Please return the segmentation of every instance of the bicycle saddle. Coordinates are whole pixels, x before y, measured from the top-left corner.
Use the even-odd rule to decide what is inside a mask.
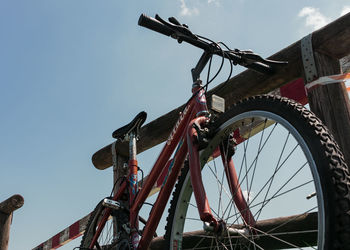
[[[127,135],[133,132],[136,136],[137,137],[139,133],[140,128],[145,121],[147,117],[147,113],[143,111],[142,111],[128,124],[116,130],[112,133],[112,137],[119,140],[123,141]]]

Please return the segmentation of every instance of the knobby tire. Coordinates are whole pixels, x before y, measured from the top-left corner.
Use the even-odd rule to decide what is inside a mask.
[[[349,172],[340,149],[327,129],[313,113],[294,101],[276,96],[262,95],[242,100],[219,117],[212,127],[216,133],[201,154],[201,164],[203,180],[208,196],[212,195],[215,202],[209,200],[213,214],[225,221],[228,230],[220,235],[203,229],[194,200],[189,179],[190,171],[185,164],[171,200],[167,221],[165,237],[167,249],[282,249],[288,248],[307,249],[350,249],[350,181]],[[253,214],[257,220],[256,228],[247,227],[233,203],[228,185],[224,185],[225,180],[223,171],[216,165],[215,160],[221,161],[220,156],[215,159],[210,159],[211,154],[232,130],[241,132],[246,138],[236,146],[234,157],[240,157],[240,162],[234,161],[242,190]],[[269,228],[265,226],[275,217],[282,218],[284,222]],[[248,228],[248,234],[240,233],[230,233],[229,228]],[[291,239],[291,234],[302,234],[304,238]],[[214,175],[212,183],[203,179],[209,175]],[[255,153],[252,159],[248,159],[248,153]],[[272,139],[273,133],[277,133],[276,139]],[[303,220],[301,228],[296,225]],[[281,146],[276,145],[280,140]],[[255,147],[251,151],[248,147]]]

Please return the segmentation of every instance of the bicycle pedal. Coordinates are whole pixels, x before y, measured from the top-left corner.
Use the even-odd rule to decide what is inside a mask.
[[[113,209],[118,210],[122,208],[122,206],[119,202],[106,198],[105,198],[102,203],[103,206]]]

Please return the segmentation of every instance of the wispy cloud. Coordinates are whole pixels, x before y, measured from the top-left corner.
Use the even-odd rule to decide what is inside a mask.
[[[218,0],[207,0],[207,3],[211,5],[213,5],[213,4],[218,7],[222,6],[221,5],[220,1]]]
[[[318,29],[326,25],[330,20],[319,11],[319,9],[311,7],[305,7],[299,12],[298,16],[300,17],[304,17],[306,18],[306,22],[305,24],[306,26],[311,28],[314,30]]]
[[[248,192],[248,190],[244,190],[242,191],[243,195],[243,196],[248,203],[253,200],[254,197],[253,192]]]
[[[346,4],[341,10],[338,16],[331,18],[328,17],[322,14],[319,9],[312,7],[305,7],[299,12],[298,16],[301,18],[305,18],[305,26],[310,29],[315,30],[320,28],[324,26],[330,22],[335,18],[339,17],[346,14],[350,12],[350,6]]]
[[[180,15],[183,16],[188,16],[197,15],[199,14],[199,10],[196,7],[190,8],[186,5],[185,0],[180,0],[181,3],[180,8],[181,8]]]
[[[350,6],[344,6],[341,11],[340,15],[342,16],[350,12]]]

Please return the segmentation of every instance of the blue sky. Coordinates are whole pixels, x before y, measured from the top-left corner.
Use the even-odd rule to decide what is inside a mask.
[[[202,51],[185,44],[178,45],[174,40],[137,26],[138,17],[142,12],[152,16],[157,13],[164,17],[175,16],[183,23],[188,24],[193,32],[218,41],[223,41],[232,48],[251,49],[264,56],[269,56],[350,10],[350,4],[347,0],[267,1],[239,0],[208,0],[140,1],[52,0],[1,0],[0,5],[0,153],[0,202],[17,193],[25,198],[25,205],[14,213],[9,249],[30,249],[49,238],[91,211],[100,199],[110,192],[112,181],[111,169],[101,171],[94,168],[91,162],[92,153],[112,142],[111,132],[126,123],[141,110],[148,111],[148,122],[184,103],[190,94],[191,80],[190,70],[198,60]],[[140,156],[140,166],[148,171],[157,153],[153,150]],[[71,249],[79,244],[79,239],[60,249]],[[235,74],[243,69],[237,68]],[[220,83],[220,78],[214,85]]]

